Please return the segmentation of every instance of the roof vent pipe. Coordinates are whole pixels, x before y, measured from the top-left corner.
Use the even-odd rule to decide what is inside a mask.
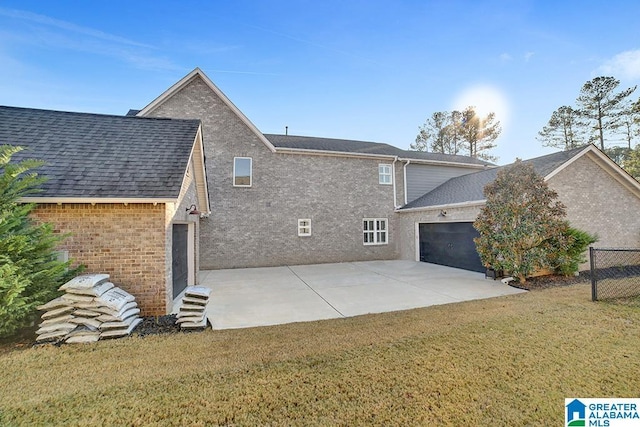
[[[285,126],[285,134],[287,137],[288,133],[288,126]]]

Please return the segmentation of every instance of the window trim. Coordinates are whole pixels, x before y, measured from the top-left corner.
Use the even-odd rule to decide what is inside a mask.
[[[311,226],[311,219],[309,218],[304,218],[302,219],[298,219],[298,236],[301,237],[308,237],[312,235]],[[300,224],[306,221],[306,225],[302,224]],[[309,229],[306,232],[305,229]]]
[[[392,164],[379,163],[378,166],[379,180],[379,184],[384,185],[392,185],[393,183],[392,169],[393,171]],[[388,173],[382,171],[381,168],[388,168]],[[388,182],[386,182],[384,178],[385,178],[388,177]]]
[[[362,223],[362,237],[363,245],[367,246],[380,245],[387,245],[389,241],[389,225],[388,218],[363,218]],[[373,229],[371,230],[365,229],[369,221],[373,221]],[[370,235],[373,240],[365,241],[365,235]],[[378,222],[384,222],[384,228],[379,228]],[[384,236],[384,241],[380,241],[380,236],[383,232]]]
[[[253,180],[252,178],[253,170],[252,165],[252,158],[250,157],[234,157],[233,160],[233,168],[232,183],[234,187],[252,187]],[[248,185],[244,184],[236,184],[236,160],[249,160],[249,183]]]

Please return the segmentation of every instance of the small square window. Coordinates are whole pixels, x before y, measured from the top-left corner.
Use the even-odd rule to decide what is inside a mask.
[[[252,187],[252,159],[247,157],[234,157],[233,174],[233,186],[242,187]]]
[[[379,164],[378,171],[379,169],[379,184],[383,184],[388,185],[392,184],[392,165],[388,164]]]
[[[298,236],[311,236],[311,219],[298,219]]]
[[[387,219],[363,219],[363,245],[380,245],[388,243],[388,230]]]

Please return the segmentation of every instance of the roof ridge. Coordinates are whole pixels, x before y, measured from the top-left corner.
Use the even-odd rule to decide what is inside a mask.
[[[187,122],[200,122],[199,119],[168,118],[164,117],[150,117],[134,116],[111,114],[87,112],[71,111],[46,109],[30,107],[21,107],[0,105],[0,109],[21,110],[27,112],[34,112],[49,113],[65,115],[72,115],[92,117],[112,118],[123,119],[153,120],[164,121]]]

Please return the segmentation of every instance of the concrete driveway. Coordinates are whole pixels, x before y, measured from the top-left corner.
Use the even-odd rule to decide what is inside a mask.
[[[210,287],[212,294],[206,311],[214,329],[241,328],[345,317],[409,309],[513,294],[525,292],[486,278],[483,274],[426,263],[409,261],[369,261],[342,263],[242,269],[200,271],[200,285]]]

